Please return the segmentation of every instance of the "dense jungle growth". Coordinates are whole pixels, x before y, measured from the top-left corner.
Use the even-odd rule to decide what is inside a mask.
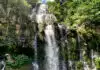
[[[83,64],[82,66],[81,59],[88,62],[89,65],[91,65],[91,53],[92,51],[96,52],[98,56],[94,59],[93,60],[95,63],[98,70],[100,69],[100,0],[67,0],[63,1],[55,0],[55,2],[49,2],[47,3],[49,8],[48,11],[56,16],[57,20],[55,23],[58,23],[64,25],[64,26],[67,30],[67,33],[65,39],[60,40],[57,41],[61,49],[61,53],[59,54],[63,55],[65,61],[70,60],[76,61],[75,64],[77,66],[77,70],[82,70]],[[37,0],[0,0],[0,55],[5,55],[3,54],[9,53],[13,59],[15,63],[7,61],[7,66],[13,68],[19,68],[25,64],[29,64],[34,58],[34,54],[33,43],[36,31],[37,24],[34,18],[30,19],[29,16],[31,13],[33,7]],[[38,45],[42,46],[44,42],[43,36],[44,35],[40,33],[42,32],[38,33],[39,39]],[[39,47],[38,49],[39,49],[38,53],[40,53],[38,57],[39,60],[45,59],[41,56],[45,53],[42,51],[43,47]],[[83,58],[82,59],[78,52],[83,52],[82,54]],[[39,31],[41,31],[43,30],[43,26],[42,25],[39,29]],[[61,42],[64,41],[65,41],[65,43]],[[57,38],[59,39],[59,37]],[[41,53],[42,52],[44,53]]]

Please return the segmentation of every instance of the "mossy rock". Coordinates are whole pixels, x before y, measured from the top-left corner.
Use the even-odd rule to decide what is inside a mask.
[[[38,26],[39,32],[43,32],[44,30],[45,24],[38,24]]]

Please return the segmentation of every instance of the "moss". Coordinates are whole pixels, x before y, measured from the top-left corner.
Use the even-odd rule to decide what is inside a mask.
[[[44,31],[45,24],[40,24],[42,23],[38,24],[38,28],[40,33]]]
[[[95,60],[96,68],[99,70],[100,68],[100,57],[97,57]]]

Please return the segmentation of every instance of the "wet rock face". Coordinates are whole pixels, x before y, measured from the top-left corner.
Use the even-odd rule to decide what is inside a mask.
[[[55,34],[56,38],[60,43],[60,41],[64,42],[67,38],[67,32],[68,32],[66,27],[62,24],[58,23],[54,23],[55,30]]]
[[[48,5],[44,4],[40,4],[38,11],[39,14],[43,13],[47,13],[48,11],[47,12],[48,8]]]
[[[48,11],[47,12],[48,6],[45,4],[41,4],[38,9],[36,16],[36,21],[39,25],[40,24],[44,23],[44,19]]]
[[[45,4],[40,4],[38,7],[37,13],[36,16],[36,21],[38,25],[39,36],[43,35],[45,28],[45,26],[49,25],[47,24],[52,24],[56,21],[57,21],[56,17],[52,14],[49,14],[48,11],[48,6]],[[42,33],[42,34],[41,35],[41,33]]]
[[[49,14],[48,11],[48,6],[45,4],[41,4],[38,9],[36,16],[36,22],[39,24],[43,24],[43,23],[47,24],[51,24],[55,22],[56,21],[57,21],[56,17],[52,14]]]
[[[56,17],[52,14],[47,14],[45,17],[45,21],[46,25],[51,24],[55,24],[53,23],[57,21]]]

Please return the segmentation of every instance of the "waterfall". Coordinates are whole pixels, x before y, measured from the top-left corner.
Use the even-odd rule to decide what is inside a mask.
[[[58,51],[59,49],[56,42],[54,31],[53,24],[55,20],[56,22],[56,19],[54,15],[52,14],[48,14],[48,10],[47,12],[48,8],[48,6],[44,3],[42,4],[40,4],[38,11],[36,15],[36,20],[38,24],[38,28],[41,30],[39,26],[44,25],[44,23],[48,26],[46,26],[44,31],[45,35],[45,40],[46,42],[44,50],[45,48],[45,55],[46,53],[45,58],[46,62],[45,63],[45,67],[44,65],[45,69],[46,70],[59,70],[59,60]]]
[[[88,66],[87,62],[84,61],[84,65],[83,63],[84,67],[83,69],[86,70],[90,70],[89,65]]]
[[[47,25],[45,29],[45,36],[46,44],[45,48],[46,56],[46,62],[45,66],[46,70],[59,70],[59,65],[58,52],[59,49],[56,42],[54,31],[54,29],[52,25]]]
[[[39,70],[38,64],[37,61],[37,32],[34,39],[34,44],[33,42],[34,48],[33,46],[34,50],[34,61],[32,62],[33,70]]]
[[[93,51],[93,49],[91,49],[91,60],[92,64],[90,65],[92,66],[91,69],[85,60],[84,63],[84,70],[96,70],[96,67],[94,62],[94,58],[98,57],[98,56],[97,52]]]
[[[63,25],[59,24],[58,25],[60,31],[61,39],[60,37],[61,42],[63,42],[66,36],[67,35],[63,32],[67,32],[63,30],[66,30]],[[67,70],[65,61],[64,56],[65,55],[60,55],[62,56],[60,62],[60,66],[61,68],[59,69],[63,70]],[[65,50],[63,50],[65,46],[64,45],[65,44],[64,42],[62,47],[61,46],[62,50],[63,51]]]
[[[92,48],[91,52],[91,56],[92,64],[92,70],[96,70],[96,67],[94,61],[95,58],[99,56],[98,55],[96,51],[95,53]]]

